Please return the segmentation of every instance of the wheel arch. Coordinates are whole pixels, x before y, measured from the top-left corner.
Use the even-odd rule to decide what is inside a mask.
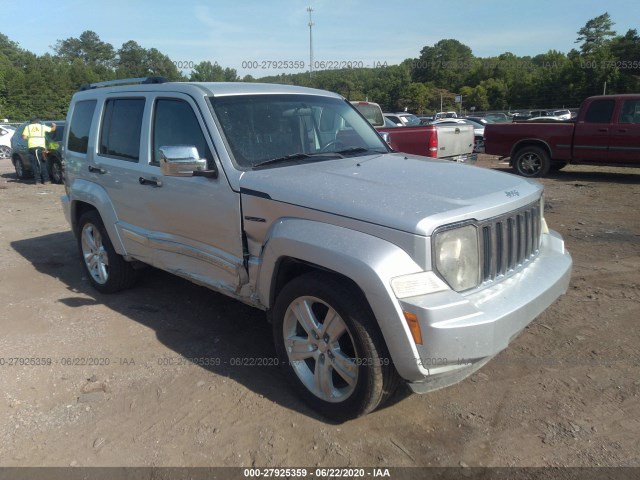
[[[354,286],[372,312],[399,374],[407,380],[415,379],[418,372],[415,362],[418,353],[400,307],[391,288],[390,281],[393,277],[423,271],[406,252],[390,242],[358,231],[314,221],[297,219],[284,219],[277,223],[263,249],[261,265],[257,280],[256,290],[261,303],[270,311],[281,288],[296,277],[314,270],[327,272]]]
[[[539,139],[533,138],[528,139],[524,139],[518,142],[512,147],[510,155],[510,165],[513,166],[514,159],[517,155],[521,149],[528,147],[535,147],[542,148],[546,152],[550,159],[552,159],[551,149],[549,145],[546,141]]]
[[[118,219],[114,208],[105,190],[101,187],[95,184],[81,180],[75,180],[71,187],[70,217],[73,234],[77,237],[79,233],[78,230],[79,220],[84,213],[91,210],[96,210],[100,216],[116,253],[122,255],[126,255],[126,250],[123,243],[116,226]]]

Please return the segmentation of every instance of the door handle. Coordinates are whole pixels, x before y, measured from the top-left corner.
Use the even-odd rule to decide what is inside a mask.
[[[139,177],[139,182],[141,185],[145,185],[157,187],[161,187],[162,186],[162,182],[156,178],[155,177],[151,179],[147,179],[143,177]]]
[[[629,131],[626,129],[619,129],[618,132],[621,133],[626,133]]]
[[[89,171],[93,173],[105,174],[106,172],[106,170],[99,166],[95,166],[89,165],[88,168]]]
[[[600,128],[599,130],[598,128],[598,132],[602,132],[604,133],[608,132],[608,129],[604,128]]]

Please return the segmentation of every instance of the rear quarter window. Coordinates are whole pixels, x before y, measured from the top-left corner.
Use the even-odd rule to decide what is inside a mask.
[[[67,147],[69,151],[87,154],[89,133],[96,105],[96,100],[89,100],[87,101],[80,101],[75,104],[74,110],[69,131],[68,143]]]

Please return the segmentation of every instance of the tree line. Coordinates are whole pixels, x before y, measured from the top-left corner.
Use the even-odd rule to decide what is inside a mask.
[[[102,40],[95,32],[85,31],[77,38],[58,40],[50,53],[39,56],[25,50],[0,32],[0,117],[20,122],[32,115],[53,119],[64,119],[71,96],[83,84],[122,78],[153,76],[162,76],[172,81],[253,81],[308,86],[338,92],[350,100],[367,100],[380,103],[385,111],[406,110],[421,114],[460,108],[454,97],[461,96],[463,109],[476,111],[545,108],[576,107],[588,96],[605,93],[631,93],[640,91],[640,37],[634,28],[619,36],[613,29],[613,22],[607,12],[587,22],[577,33],[576,43],[578,47],[565,54],[554,50],[534,56],[517,56],[508,52],[495,57],[482,58],[474,56],[470,47],[454,39],[443,39],[431,46],[424,46],[417,57],[406,59],[398,65],[380,65],[375,68],[355,68],[283,74],[254,79],[251,75],[240,78],[234,68],[224,68],[215,62],[205,61],[195,64],[172,61],[170,57],[154,48],[146,49],[133,40],[127,41],[118,49]],[[184,67],[192,68],[187,76],[181,71]]]

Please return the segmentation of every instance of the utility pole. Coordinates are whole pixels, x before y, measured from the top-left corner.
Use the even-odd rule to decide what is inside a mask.
[[[312,32],[312,28],[314,24],[312,20],[312,14],[313,10],[310,5],[307,9],[309,13],[309,20],[308,24],[309,28],[309,48],[310,52],[309,55],[310,61],[309,72],[310,78],[311,78],[313,70],[313,49]]]

